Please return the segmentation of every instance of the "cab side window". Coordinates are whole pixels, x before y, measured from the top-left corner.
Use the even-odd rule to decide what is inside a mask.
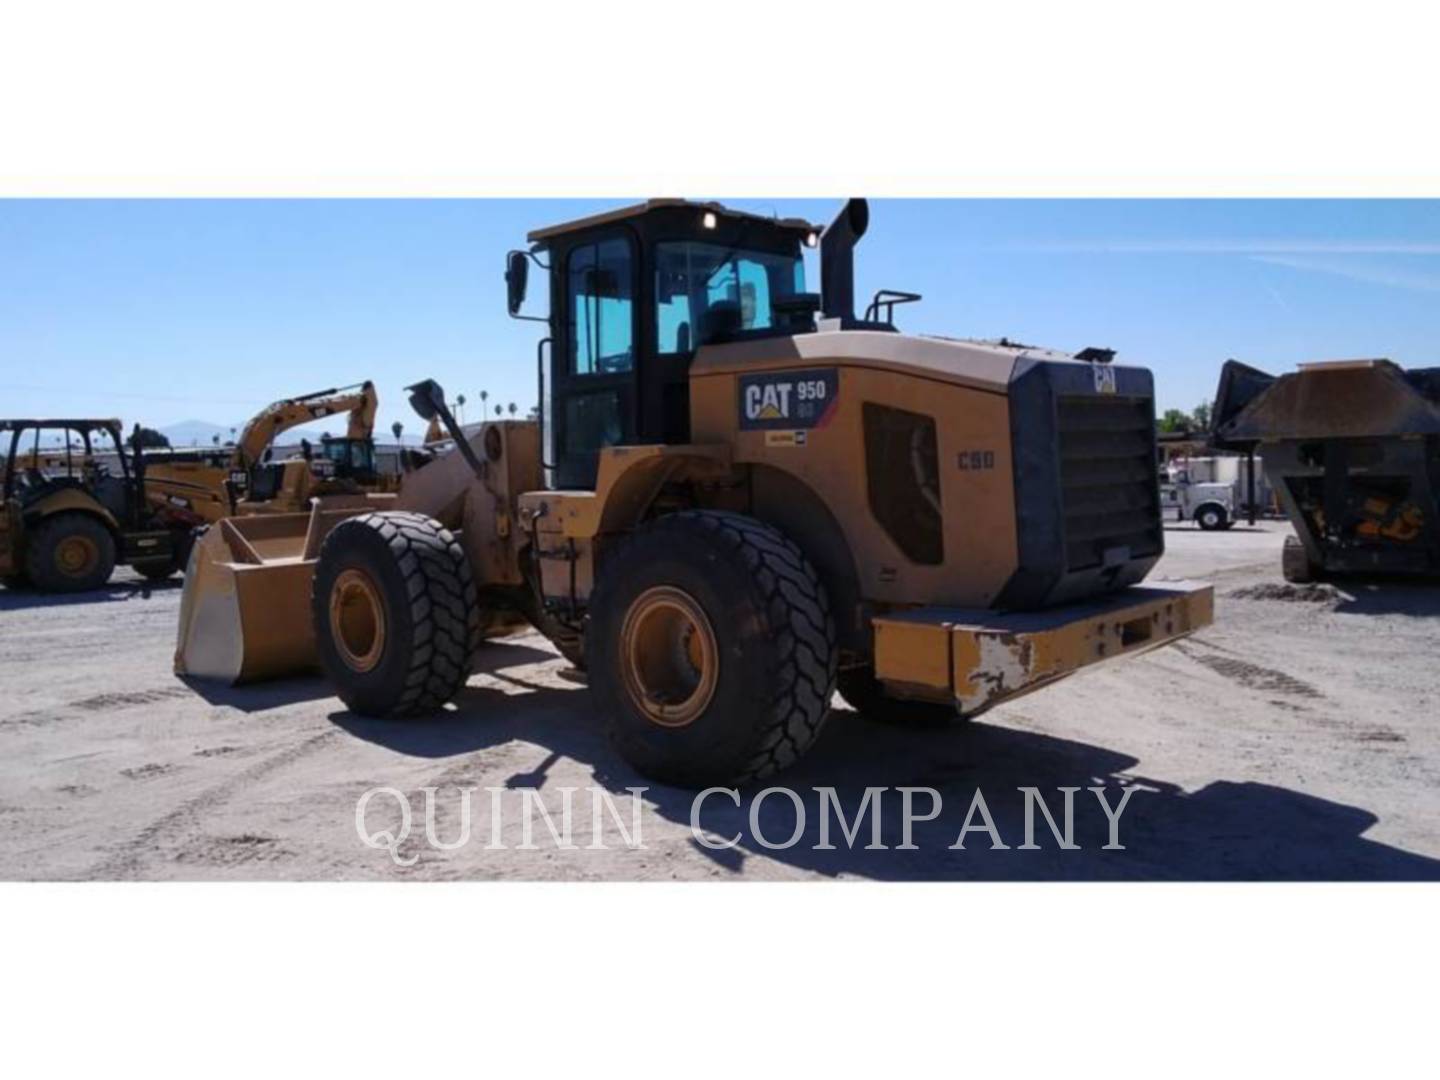
[[[626,238],[616,237],[577,247],[568,255],[567,276],[570,370],[576,375],[629,373],[634,367],[634,258],[630,242]]]

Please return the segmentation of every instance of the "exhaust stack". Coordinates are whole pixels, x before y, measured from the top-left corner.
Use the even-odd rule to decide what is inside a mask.
[[[855,321],[854,280],[854,247],[868,229],[868,202],[863,199],[850,199],[822,235],[820,246],[821,270],[822,314],[825,319],[840,319],[843,325]]]

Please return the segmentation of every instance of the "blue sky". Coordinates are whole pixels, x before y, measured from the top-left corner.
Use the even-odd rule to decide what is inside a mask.
[[[282,200],[0,201],[0,414],[109,414],[159,427],[190,419],[238,424],[271,399],[370,377],[381,390],[383,426],[399,418],[413,434],[421,425],[405,403],[401,387],[428,375],[475,403],[481,390],[526,409],[535,401],[535,324],[511,321],[504,312],[503,256],[529,229],[623,204],[620,200]],[[905,331],[1013,339],[1070,350],[1093,344],[1118,349],[1120,361],[1152,368],[1161,407],[1189,408],[1212,395],[1220,363],[1232,356],[1277,372],[1307,359],[1384,355],[1413,367],[1440,363],[1440,201],[1176,200],[871,200],[871,229],[857,252],[857,292],[865,298],[882,286],[924,293],[922,304],[896,310]],[[827,221],[839,207],[838,199],[723,200],[743,209]]]

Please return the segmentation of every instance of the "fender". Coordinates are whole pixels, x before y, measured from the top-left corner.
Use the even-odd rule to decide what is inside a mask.
[[[665,483],[680,479],[710,479],[720,481],[732,479],[730,447],[721,445],[648,445],[604,448],[600,454],[595,491],[537,491],[521,496],[522,516],[528,520],[539,519],[541,532],[558,532],[565,540],[591,540],[601,533],[626,531],[637,525]]]
[[[113,532],[118,534],[120,530],[119,524],[111,513],[91,496],[83,491],[76,489],[62,489],[42,498],[25,512],[26,519],[35,521],[42,520],[57,513],[75,511],[86,513],[100,520]]]

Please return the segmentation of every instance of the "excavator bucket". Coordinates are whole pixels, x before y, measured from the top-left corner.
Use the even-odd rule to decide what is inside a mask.
[[[195,544],[186,573],[174,667],[179,675],[236,684],[260,681],[312,671],[317,664],[310,609],[311,585],[318,548],[331,527],[373,505],[365,500],[354,500],[359,505],[318,505],[309,513],[266,515],[222,519]]]

